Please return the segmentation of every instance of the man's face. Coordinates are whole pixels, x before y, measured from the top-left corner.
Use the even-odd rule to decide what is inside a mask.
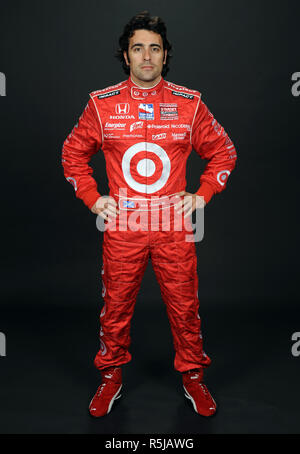
[[[146,86],[148,85],[155,84],[160,78],[164,63],[166,62],[167,52],[163,50],[163,43],[160,35],[152,31],[141,29],[134,32],[133,36],[129,39],[128,56],[126,52],[123,53],[126,62],[130,67],[130,74],[133,81],[138,84]]]

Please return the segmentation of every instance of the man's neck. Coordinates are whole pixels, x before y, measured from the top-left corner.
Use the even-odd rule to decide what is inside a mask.
[[[161,78],[161,76],[160,75],[157,79],[150,81],[143,81],[136,79],[135,78],[133,75],[130,75],[131,81],[136,85],[141,88],[147,88],[145,89],[154,88],[160,82]]]

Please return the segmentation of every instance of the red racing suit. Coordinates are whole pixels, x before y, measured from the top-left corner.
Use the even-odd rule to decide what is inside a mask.
[[[110,196],[114,197],[127,220],[129,215],[157,210],[157,205],[152,203],[152,199],[166,200],[186,188],[186,161],[193,148],[204,159],[208,161],[200,179],[200,186],[197,192],[208,203],[213,195],[225,189],[228,177],[235,166],[236,158],[235,147],[223,128],[215,119],[202,100],[199,92],[165,81],[162,77],[158,84],[151,88],[142,88],[134,84],[130,79],[105,89],[92,92],[86,107],[75,127],[64,142],[62,160],[66,179],[73,185],[77,195],[90,209],[100,196],[88,161],[102,148],[105,157]],[[125,229],[105,230],[103,241],[103,261],[102,274],[104,305],[100,315],[100,349],[95,358],[95,365],[99,369],[130,362],[131,356],[128,350],[130,343],[130,324],[137,295],[145,269],[150,258],[160,287],[170,323],[175,351],[174,368],[181,372],[210,365],[211,360],[203,350],[198,294],[197,261],[194,242],[186,242],[186,227],[180,230],[173,227],[163,232],[161,217],[153,226],[149,220],[143,221],[140,229]],[[172,211],[172,205],[168,202],[166,206]],[[158,210],[163,212],[163,203]],[[176,215],[172,212],[171,219]]]

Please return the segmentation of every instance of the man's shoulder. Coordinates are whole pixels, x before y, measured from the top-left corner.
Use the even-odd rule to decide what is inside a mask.
[[[201,93],[197,90],[196,90],[180,85],[174,83],[169,81],[165,81],[165,88],[169,89],[171,91],[174,96],[181,96],[182,98],[189,99],[199,98],[201,97]]]
[[[93,91],[88,95],[92,98],[96,97],[99,99],[103,99],[108,98],[112,96],[120,94],[121,90],[123,90],[127,85],[127,80],[125,80],[113,85],[111,85],[107,87]]]

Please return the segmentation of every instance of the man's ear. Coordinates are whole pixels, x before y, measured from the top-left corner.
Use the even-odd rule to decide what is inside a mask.
[[[167,54],[167,50],[165,50],[164,53],[164,59],[163,64],[166,64]]]
[[[126,63],[127,65],[128,67],[129,65],[129,60],[127,54],[127,52],[125,51],[123,51],[123,55]]]

